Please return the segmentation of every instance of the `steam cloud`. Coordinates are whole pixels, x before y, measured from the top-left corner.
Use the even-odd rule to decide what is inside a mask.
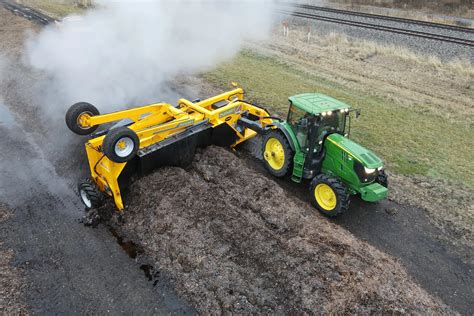
[[[67,21],[60,27],[53,26],[45,29],[35,37],[27,41],[26,59],[31,66],[46,73],[50,79],[45,87],[44,95],[56,102],[65,102],[64,107],[79,101],[87,101],[109,110],[123,107],[124,103],[134,104],[142,102],[163,101],[156,98],[167,81],[179,74],[203,71],[232,56],[238,52],[245,40],[260,40],[265,38],[271,30],[275,5],[273,1],[256,0],[252,1],[221,0],[211,1],[200,0],[152,1],[104,1],[99,4],[98,8],[89,12],[81,19],[74,21]]]

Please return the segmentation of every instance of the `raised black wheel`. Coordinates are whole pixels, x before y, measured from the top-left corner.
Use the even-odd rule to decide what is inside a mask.
[[[79,183],[78,188],[79,195],[83,203],[88,210],[94,208],[98,208],[105,204],[105,199],[104,194],[100,191],[95,183],[90,179],[88,178]]]
[[[286,176],[290,173],[293,159],[294,153],[290,146],[289,142],[285,135],[277,130],[272,130],[264,135],[262,145],[263,159],[264,165],[268,172],[274,176],[278,177],[282,177]]]
[[[105,137],[102,146],[104,154],[112,161],[117,163],[121,163],[126,162],[134,158],[139,148],[139,139],[136,133],[132,130],[127,127],[119,127],[109,131]]]
[[[380,170],[376,179],[376,182],[380,184],[386,188],[388,188],[388,176],[385,172],[384,170]]]
[[[350,195],[344,183],[336,177],[329,176],[325,174],[320,174],[313,179],[310,186],[311,198],[311,204],[315,207],[324,215],[328,217],[334,217],[348,210],[350,203]]]
[[[88,135],[94,132],[99,126],[88,127],[83,125],[83,121],[88,117],[94,116],[100,114],[97,108],[91,104],[86,102],[82,102],[74,104],[70,107],[66,114],[65,118],[66,124],[71,131],[79,135]]]

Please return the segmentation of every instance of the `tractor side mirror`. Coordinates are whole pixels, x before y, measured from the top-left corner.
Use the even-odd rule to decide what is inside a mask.
[[[355,116],[357,120],[360,116],[361,114],[361,112],[358,108],[355,112]]]

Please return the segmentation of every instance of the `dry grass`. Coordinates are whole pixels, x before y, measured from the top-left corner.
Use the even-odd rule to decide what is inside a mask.
[[[319,41],[326,45],[343,45],[358,51],[358,53],[367,57],[378,55],[397,59],[401,61],[415,64],[419,66],[427,66],[436,69],[451,71],[452,73],[464,76],[474,76],[474,67],[469,59],[456,59],[448,61],[442,61],[439,57],[431,55],[424,55],[413,51],[405,47],[393,45],[383,45],[376,42],[365,40],[351,40],[344,34],[331,32],[329,35],[319,37]],[[303,36],[301,33],[299,36]]]

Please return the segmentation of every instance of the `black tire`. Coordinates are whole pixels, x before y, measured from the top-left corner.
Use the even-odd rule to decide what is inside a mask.
[[[117,163],[121,163],[129,161],[134,158],[136,154],[139,149],[139,139],[136,133],[132,130],[127,127],[119,127],[113,129],[108,132],[104,139],[102,146],[103,151],[106,156],[112,161]],[[125,142],[127,147],[121,153],[119,148],[116,148],[117,144],[122,141]]]
[[[386,188],[388,188],[389,181],[388,180],[388,176],[385,172],[384,170],[380,170],[376,179],[376,182],[380,184]]]
[[[78,119],[84,114],[88,114],[91,116],[99,115],[100,114],[97,108],[91,104],[85,102],[81,102],[75,104],[70,107],[66,114],[65,118],[66,124],[71,131],[79,135],[88,135],[93,133],[99,126],[88,127],[84,127],[80,126]]]
[[[310,183],[311,201],[312,205],[320,211],[324,215],[328,217],[334,217],[345,212],[349,209],[350,201],[350,195],[345,185],[342,181],[335,177],[329,176],[325,174],[321,174],[312,179],[311,184]],[[317,200],[315,191],[319,184],[325,185],[330,187],[335,195],[335,206],[332,208],[325,207],[321,204]]]
[[[288,140],[285,135],[281,132],[277,130],[272,130],[264,135],[262,143],[262,150],[263,162],[265,167],[269,173],[276,177],[284,177],[290,174],[292,165],[293,165],[294,151],[292,150]],[[273,139],[276,139],[281,145],[283,151],[284,159],[282,166],[279,168],[274,168],[268,160],[270,156],[271,154],[274,158],[275,154],[273,151],[270,155],[266,150],[267,143]]]
[[[104,205],[105,201],[105,197],[103,193],[99,190],[97,186],[91,179],[88,178],[79,183],[78,188],[79,195],[87,210],[95,208],[98,208]]]

